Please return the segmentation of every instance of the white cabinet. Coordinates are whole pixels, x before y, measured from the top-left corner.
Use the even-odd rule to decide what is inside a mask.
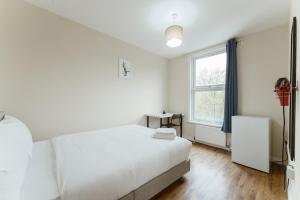
[[[269,173],[270,163],[270,119],[265,117],[238,116],[234,116],[232,119],[232,161],[255,169]]]

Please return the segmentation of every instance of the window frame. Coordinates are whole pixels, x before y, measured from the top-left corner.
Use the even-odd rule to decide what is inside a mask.
[[[196,75],[195,71],[196,67],[196,60],[199,59],[208,57],[216,55],[223,53],[226,53],[226,44],[220,44],[220,45],[206,49],[190,55],[188,56],[189,64],[189,110],[188,121],[191,123],[214,127],[219,127],[219,129],[222,125],[215,123],[209,123],[204,121],[198,120],[195,117],[195,108],[194,110],[195,104],[195,94],[196,92],[211,91],[224,91],[225,89],[225,84],[226,83],[222,84],[203,86],[196,86]]]

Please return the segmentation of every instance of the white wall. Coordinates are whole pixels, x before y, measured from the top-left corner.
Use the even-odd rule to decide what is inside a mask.
[[[170,60],[169,63],[169,67],[168,74],[169,72],[168,85],[168,111],[173,112],[179,112],[184,114],[183,133],[183,137],[187,138],[191,140],[195,140],[194,139],[195,126],[193,124],[187,123],[188,119],[188,102],[189,96],[188,98],[189,92],[189,78],[188,61],[185,56],[181,56]]]
[[[27,123],[32,131],[35,140],[45,139],[57,135],[79,131],[83,131],[132,123],[144,123],[144,113],[162,111],[166,106],[167,80],[167,60],[125,43],[50,13],[19,0],[0,1],[0,109],[16,116]],[[133,80],[118,80],[118,57],[124,57],[131,61],[135,69]]]
[[[284,25],[272,29],[246,36],[241,38],[241,42],[238,46],[238,60],[239,114],[244,115],[270,116],[272,119],[272,153],[273,157],[280,159],[281,153],[281,141],[282,119],[281,109],[273,91],[274,85],[277,78],[288,75],[288,29],[288,25]],[[170,60],[169,65],[169,91],[168,108],[172,111],[182,112],[188,115],[188,90],[189,86],[188,75],[189,68],[188,64],[187,55]],[[193,138],[197,129],[198,135],[202,132],[207,132],[206,127],[192,124],[184,123],[184,135],[188,138]],[[214,134],[213,138],[207,138],[209,143],[221,141],[224,137],[218,128],[210,128],[210,132]],[[214,139],[218,135],[223,138]],[[204,139],[207,133],[202,133]]]
[[[284,25],[276,28],[241,38],[241,43],[238,47],[238,81],[239,87],[238,91],[239,95],[239,101],[238,110],[241,115],[250,115],[267,116],[271,117],[272,122],[271,131],[272,132],[271,139],[273,160],[281,160],[282,128],[283,121],[282,116],[282,109],[280,106],[279,101],[273,91],[276,80],[281,77],[288,77],[289,59],[288,49],[289,41],[288,25]],[[288,108],[286,108],[286,113],[288,112]]]
[[[295,182],[291,182],[291,184],[289,188],[289,195],[288,195],[290,200],[296,200],[300,199],[300,100],[299,91],[298,91],[296,99],[297,102],[296,107],[296,135],[295,148],[296,146],[295,155]],[[297,18],[297,41],[297,79],[299,82],[300,78],[300,69],[299,65],[300,59],[300,4],[299,0],[291,0],[291,14],[290,21],[292,21],[292,19],[295,15]]]

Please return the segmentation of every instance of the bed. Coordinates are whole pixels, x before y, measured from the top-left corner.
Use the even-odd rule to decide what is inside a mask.
[[[134,200],[143,200],[150,199],[162,190],[185,174],[190,169],[189,158],[191,143],[183,138],[176,137],[175,140],[164,140],[154,139],[151,137],[155,130],[136,125],[130,125],[119,127],[89,132],[66,135],[57,137],[50,140],[39,142],[33,144],[32,157],[26,172],[25,180],[20,192],[21,200]]]
[[[27,170],[25,180],[23,184],[21,191],[21,200],[59,200],[60,198],[59,191],[57,185],[56,173],[55,166],[55,154],[50,140],[39,142],[34,143],[33,148],[33,153],[31,161]]]

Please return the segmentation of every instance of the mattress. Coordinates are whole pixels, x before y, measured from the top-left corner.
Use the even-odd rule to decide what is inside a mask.
[[[152,139],[155,130],[135,125],[126,126],[96,131],[62,136],[52,139],[53,148],[55,152],[56,162],[57,180],[59,192],[62,200],[117,200],[175,166],[188,159],[191,146],[192,143],[182,138],[177,137],[173,140]]]
[[[24,184],[21,193],[21,200],[54,200],[59,199],[59,194],[57,184],[55,166],[55,159],[51,141],[46,141],[38,142],[34,143],[33,150],[32,159],[28,169]]]

